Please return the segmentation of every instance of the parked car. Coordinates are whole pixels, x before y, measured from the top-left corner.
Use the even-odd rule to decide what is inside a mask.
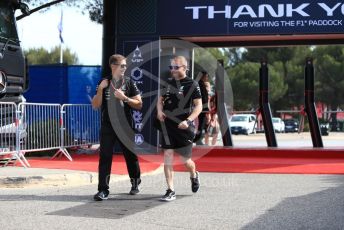
[[[230,121],[231,131],[232,134],[243,134],[247,135],[253,133],[257,132],[256,131],[255,122],[256,124],[256,116],[251,114],[236,114],[232,116]]]
[[[328,136],[330,131],[330,127],[329,123],[321,123],[320,126],[321,135],[324,136]]]
[[[287,119],[285,120],[284,121],[285,126],[285,130],[286,134],[288,132],[298,132],[299,130],[299,124],[298,120],[294,119]]]
[[[279,132],[280,133],[285,132],[285,124],[283,120],[281,118],[273,117],[272,119],[273,125],[275,132]]]

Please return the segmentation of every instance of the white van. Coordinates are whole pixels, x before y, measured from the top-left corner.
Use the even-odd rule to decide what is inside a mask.
[[[244,134],[246,135],[257,132],[256,131],[256,126],[255,128],[256,120],[256,116],[252,114],[236,114],[231,117],[230,121],[231,133],[234,134]]]

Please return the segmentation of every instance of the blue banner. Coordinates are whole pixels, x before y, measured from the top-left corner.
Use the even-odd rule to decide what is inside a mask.
[[[290,0],[286,1],[278,0],[271,1],[263,0],[258,1],[246,0],[183,0],[173,1],[161,0],[158,4],[159,13],[158,20],[158,24],[160,35],[167,36],[197,36],[246,35],[264,35],[297,34],[313,34],[344,33],[344,1],[330,0],[318,0],[314,1],[296,0]]]

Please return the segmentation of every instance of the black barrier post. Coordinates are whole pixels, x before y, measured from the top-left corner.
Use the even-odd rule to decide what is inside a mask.
[[[224,71],[225,71],[223,67],[223,60],[218,60],[216,73],[215,88],[216,92],[217,110],[218,119],[219,119],[220,128],[222,136],[223,144],[225,146],[233,146],[233,144],[229,122],[228,111],[226,111],[224,85],[224,75],[225,77]]]
[[[268,71],[267,62],[264,60],[261,61],[260,74],[260,79],[259,83],[260,87],[259,94],[259,111],[262,115],[263,122],[264,126],[264,130],[268,147],[277,147],[277,143],[274,129],[272,121],[272,117],[271,112],[269,101],[269,92]]]
[[[323,144],[320,130],[319,123],[315,107],[314,81],[314,72],[313,61],[310,57],[306,59],[305,74],[305,111],[307,115],[310,127],[311,137],[312,137],[313,147],[323,147]]]

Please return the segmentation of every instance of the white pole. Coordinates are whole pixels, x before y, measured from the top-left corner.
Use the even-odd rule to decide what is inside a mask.
[[[62,37],[63,25],[63,12],[61,7],[61,16],[60,21],[58,25],[59,34],[60,40],[60,64],[64,63],[63,62],[63,44],[64,42]]]
[[[64,63],[63,62],[63,45],[64,44],[60,43],[60,64]]]

